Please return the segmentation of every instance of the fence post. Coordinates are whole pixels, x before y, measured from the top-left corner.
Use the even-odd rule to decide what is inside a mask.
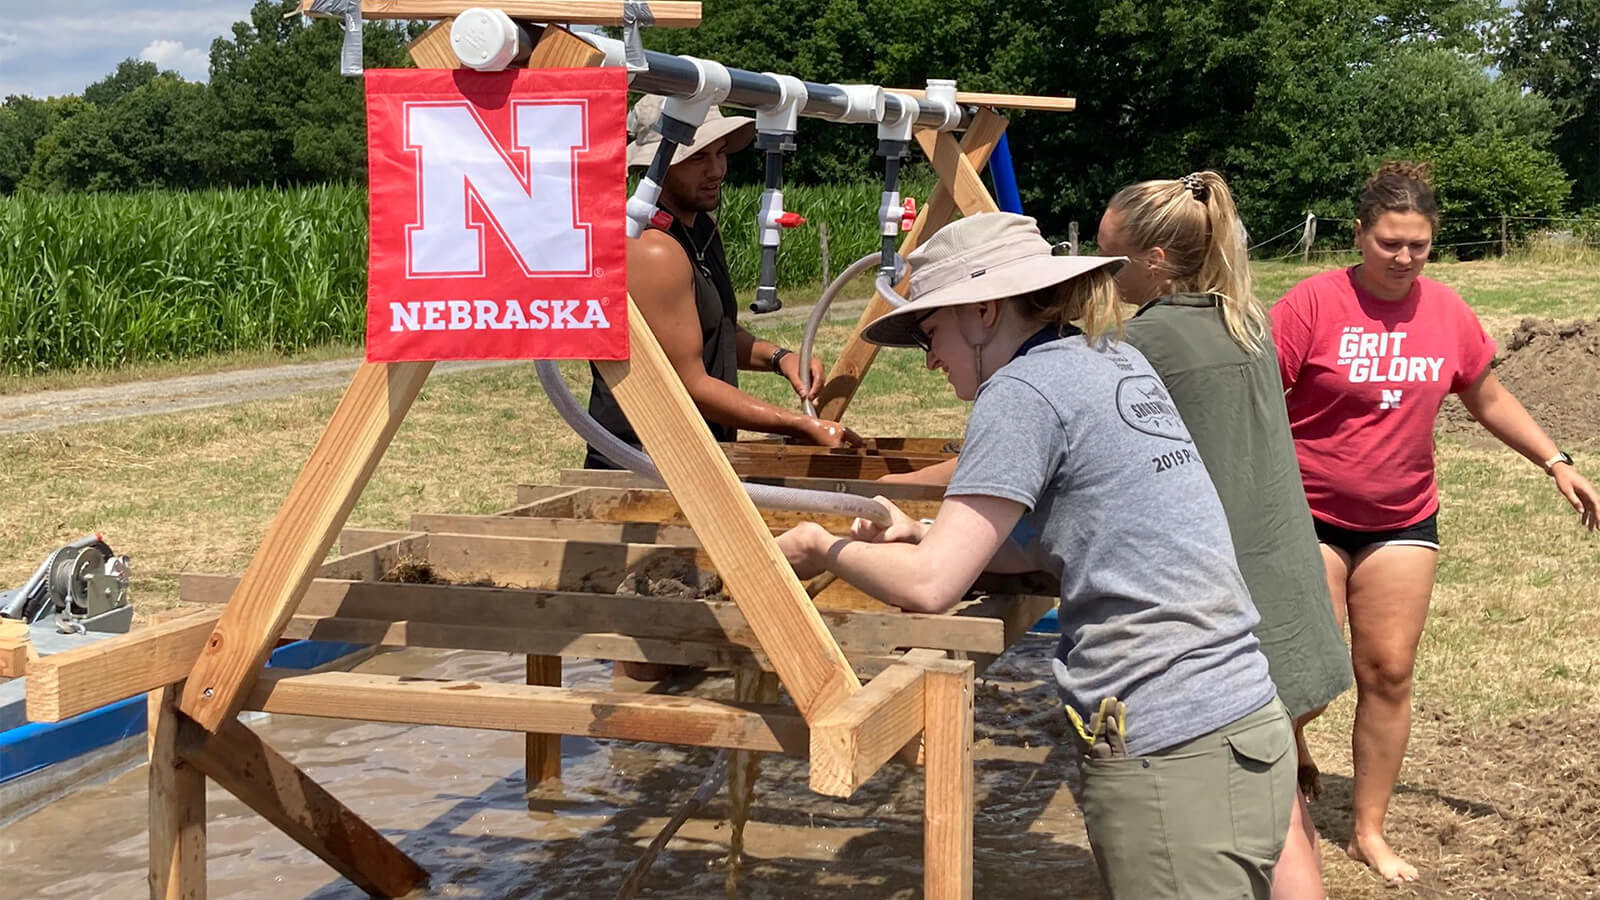
[[[827,227],[826,222],[822,221],[818,225],[818,234],[822,276],[822,282],[825,286],[832,283]]]
[[[1069,254],[1073,256],[1079,255],[1079,224],[1076,220],[1068,223],[1068,235],[1067,240],[1068,244]]]
[[[1502,213],[1500,220],[1500,235],[1501,251],[1502,257],[1508,255],[1508,218],[1507,214]]]
[[[1309,253],[1316,238],[1316,218],[1313,212],[1307,211],[1301,242],[1303,264],[1309,262]]]

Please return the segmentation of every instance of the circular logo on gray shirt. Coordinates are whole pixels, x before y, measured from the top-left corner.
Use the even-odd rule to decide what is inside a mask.
[[[1117,385],[1117,405],[1122,418],[1131,427],[1145,434],[1192,444],[1189,433],[1167,391],[1158,378],[1152,375],[1124,376]]]

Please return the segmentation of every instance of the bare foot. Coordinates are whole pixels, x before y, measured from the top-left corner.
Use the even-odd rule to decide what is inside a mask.
[[[1375,870],[1385,881],[1396,882],[1413,882],[1420,876],[1418,870],[1394,852],[1381,836],[1362,837],[1358,835],[1353,838],[1345,850],[1352,859],[1366,864]]]

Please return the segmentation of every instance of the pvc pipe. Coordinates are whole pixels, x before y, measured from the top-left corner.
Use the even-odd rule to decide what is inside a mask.
[[[538,360],[535,364],[537,377],[556,410],[578,435],[610,460],[657,484],[665,484],[649,456],[624,442],[595,421],[570,393],[554,361]],[[890,513],[884,506],[872,499],[844,493],[808,490],[760,484],[744,483],[744,487],[752,502],[759,508],[788,510],[862,518],[884,526],[890,524]]]

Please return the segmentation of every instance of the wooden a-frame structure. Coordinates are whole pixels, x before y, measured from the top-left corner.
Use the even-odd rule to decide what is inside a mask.
[[[633,636],[625,611],[617,611],[582,635],[545,634],[539,624],[486,637],[439,622],[429,636],[409,635],[405,626],[447,600],[451,608],[482,589],[327,581],[324,561],[357,499],[432,370],[430,362],[361,365],[241,578],[209,584],[229,597],[221,614],[200,613],[37,661],[29,670],[28,715],[34,721],[58,721],[140,693],[149,693],[150,896],[195,898],[205,896],[205,778],[211,778],[364,890],[376,896],[402,896],[428,880],[418,864],[237,719],[247,709],[526,731],[530,783],[559,772],[560,733],[810,755],[812,789],[844,797],[896,754],[922,762],[926,775],[925,895],[931,898],[971,897],[973,662],[949,658],[920,616],[874,632],[901,631],[912,650],[878,660],[876,677],[862,685],[837,623],[826,624],[772,540],[773,523],[750,504],[728,455],[714,443],[647,325],[629,300],[630,360],[597,364],[652,457],[705,560],[721,575],[738,609],[714,609],[719,630],[749,629],[745,644],[730,637],[733,658],[774,671],[795,707],[718,701],[562,690],[559,654],[582,646],[608,658],[672,662],[705,660],[664,636]],[[508,641],[528,655],[528,683],[473,691],[345,673],[263,672],[265,659],[281,637],[340,637],[385,643],[503,649]],[[958,102],[982,105],[962,139],[927,130],[915,136],[939,176],[938,186],[903,239],[905,253],[954,216],[997,209],[979,174],[1008,124],[993,106],[1071,109],[1070,99],[958,94]],[[441,18],[411,49],[419,67],[458,66],[448,38],[449,17],[475,4],[468,0],[364,0],[367,18]],[[620,25],[622,4],[613,0],[508,0],[498,4],[519,19]],[[860,327],[823,388],[822,415],[839,418],[872,361],[876,349],[860,339]],[[528,67],[597,66],[602,54],[558,26],[544,28]],[[517,535],[482,538],[526,541],[540,511],[578,502],[572,489],[518,510]],[[699,3],[652,3],[658,25],[685,26],[699,22]],[[1021,618],[1042,611],[1036,605],[1013,613],[999,652]],[[888,307],[876,298],[861,319],[862,327]],[[552,594],[538,600],[542,612],[561,599]]]

